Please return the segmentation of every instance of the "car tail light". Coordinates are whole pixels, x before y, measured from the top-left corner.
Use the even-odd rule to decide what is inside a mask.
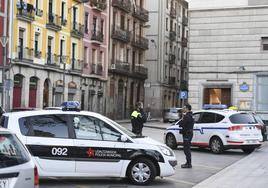
[[[260,130],[262,129],[262,126],[260,125],[256,125],[256,128]]]
[[[237,126],[232,126],[227,129],[230,131],[238,131],[242,130],[244,126],[242,125],[235,125]]]
[[[35,187],[38,187],[39,183],[39,177],[37,168],[35,165],[34,172],[34,183]]]

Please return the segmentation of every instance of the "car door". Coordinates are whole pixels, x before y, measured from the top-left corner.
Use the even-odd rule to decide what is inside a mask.
[[[193,114],[194,124],[193,132],[194,131],[192,142],[192,145],[196,145],[197,142],[198,144],[198,140],[200,132],[199,126],[200,128],[199,124],[201,119],[202,114],[201,112],[197,112]]]
[[[123,161],[122,159],[125,145],[123,142],[120,142],[121,134],[107,123],[97,118],[91,116],[83,115],[72,115],[75,138],[74,143],[77,148],[76,173],[82,176],[86,175],[87,176],[97,177],[102,176],[110,176],[119,177],[121,172]]]
[[[54,114],[50,115],[40,115],[28,117],[23,118],[19,120],[20,128],[22,130],[22,134],[27,136],[26,141],[26,145],[29,150],[40,168],[40,175],[56,175],[60,174],[62,176],[67,175],[74,174],[75,170],[75,161],[72,155],[73,145],[74,147],[73,139],[70,139],[70,133],[67,119],[67,115],[61,114]]]
[[[195,145],[202,146],[208,146],[209,144],[209,140],[211,132],[213,132],[213,125],[215,122],[215,113],[209,112],[203,112],[200,114],[200,118],[198,121],[195,125],[195,139]]]

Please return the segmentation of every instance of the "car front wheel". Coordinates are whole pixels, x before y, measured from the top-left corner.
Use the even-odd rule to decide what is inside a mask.
[[[137,159],[132,162],[131,163],[128,169],[127,174],[128,177],[133,184],[140,185],[147,185],[152,182],[155,178],[156,174],[156,168],[152,161],[148,159],[144,158],[140,158],[138,159]]]
[[[172,149],[176,149],[177,148],[177,144],[176,139],[174,135],[169,133],[168,135],[167,133],[166,140],[166,145]]]

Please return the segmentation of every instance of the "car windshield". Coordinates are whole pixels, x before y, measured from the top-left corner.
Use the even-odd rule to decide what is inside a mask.
[[[19,141],[16,136],[12,134],[2,133],[0,131],[0,159],[1,163],[0,164],[0,168],[10,167],[13,166],[22,164],[28,162],[30,159],[25,149],[21,143]]]
[[[235,114],[230,116],[230,118],[229,118],[232,123],[235,124],[257,124],[257,122],[252,115],[245,113],[238,113],[240,114]]]
[[[136,138],[137,136],[133,133],[124,127],[123,127],[114,121],[110,119],[105,117],[105,120],[109,122],[109,123],[113,125],[126,134],[130,137],[132,138]]]

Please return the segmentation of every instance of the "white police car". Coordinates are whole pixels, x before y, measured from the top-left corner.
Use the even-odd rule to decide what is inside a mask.
[[[54,177],[128,177],[132,183],[140,185],[148,184],[157,176],[165,177],[173,175],[176,172],[174,168],[177,163],[175,155],[173,151],[165,145],[147,137],[138,137],[113,121],[97,113],[81,111],[82,112],[65,109],[67,111],[59,110],[49,110],[8,113],[4,114],[3,125],[14,131],[30,151],[38,168],[40,178],[53,176]]]
[[[262,138],[261,131],[261,127],[254,118],[253,116],[247,113],[229,110],[203,110],[194,113],[193,116],[195,122],[193,131],[194,131],[192,142],[192,146],[205,147],[209,147],[213,153],[221,153],[227,149],[242,149],[245,153],[249,153],[261,145]],[[179,132],[179,121],[173,125],[167,128],[166,132],[164,134],[164,138],[166,145],[172,148],[172,149],[177,148],[178,145],[182,145],[183,143],[182,135]]]

